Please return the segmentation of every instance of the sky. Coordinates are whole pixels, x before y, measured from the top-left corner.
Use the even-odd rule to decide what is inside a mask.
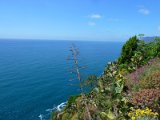
[[[134,35],[141,34],[142,32],[146,36],[160,36],[160,0],[0,0],[0,38],[29,39],[38,39],[61,40],[93,40],[100,41],[98,40],[111,41],[121,41],[125,40]]]

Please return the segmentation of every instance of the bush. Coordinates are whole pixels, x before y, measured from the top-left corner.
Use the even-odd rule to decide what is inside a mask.
[[[145,49],[145,54],[147,55],[144,55],[148,58],[146,59],[150,59],[153,58],[157,56],[160,57],[160,38],[154,38],[156,39],[150,42],[151,43],[146,44]]]
[[[66,111],[68,109],[71,113],[72,111],[72,110],[76,109],[76,99],[80,96],[78,95],[74,96],[70,96],[68,100],[67,104],[65,108]]]
[[[121,58],[120,56],[119,61],[121,63],[129,63],[131,61],[131,57],[135,54],[134,53],[136,50],[138,46],[138,41],[139,41],[135,35],[134,37],[130,38],[124,45],[122,48]]]
[[[155,38],[156,51],[156,54],[159,58],[160,56],[160,38],[156,37],[158,38]]]
[[[89,75],[85,81],[85,85],[86,85],[88,86],[92,89],[98,86],[98,80],[96,75]]]
[[[68,113],[64,113],[62,116],[62,120],[65,120],[70,119],[70,114]]]
[[[53,119],[51,120],[55,120],[57,115],[57,112],[53,112],[51,118]]]
[[[153,88],[158,89],[160,89],[160,71],[153,73],[147,77],[143,80],[140,81],[140,84],[141,88],[149,89]]]
[[[126,79],[125,84],[126,85],[130,88],[128,89],[132,89],[132,90],[136,88],[137,90],[141,88],[149,88],[147,87],[142,87],[144,86],[148,86],[148,83],[149,85],[152,81],[148,79],[155,79],[157,79],[154,81],[157,81],[159,79],[160,79],[159,75],[157,75],[158,73],[157,72],[160,72],[160,62],[158,58],[153,58],[155,59],[151,59],[149,62],[148,61],[146,65],[140,67],[131,73],[127,75],[126,76],[127,81]],[[154,78],[154,75],[153,76],[152,78],[149,76],[152,76],[152,74],[154,74],[156,71],[157,74],[155,74],[156,75]],[[158,86],[160,83],[157,84],[157,85]],[[154,82],[156,83],[158,82],[156,82]],[[156,88],[158,88],[157,86]]]
[[[143,108],[147,107],[155,111],[160,112],[160,102],[159,104],[160,98],[160,90],[158,89],[145,89],[139,92],[134,93],[132,94],[132,98],[130,102],[137,108]]]

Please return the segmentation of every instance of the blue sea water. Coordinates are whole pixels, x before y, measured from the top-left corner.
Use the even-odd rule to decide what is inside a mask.
[[[101,75],[107,62],[115,60],[120,55],[120,51],[123,43],[117,42],[102,42],[64,41],[52,41],[42,40],[44,41],[36,40],[0,40],[0,120],[40,120],[39,115],[41,114],[46,120],[49,118],[50,112],[49,110],[55,107],[61,103],[67,101],[67,99],[70,95],[74,95],[79,93],[78,85],[78,81],[72,81],[76,86],[70,86],[70,81],[68,80],[72,78],[72,74],[69,73],[68,70],[72,65],[66,61],[67,57],[70,53],[69,48],[73,42],[79,48],[80,54],[80,61],[79,61],[81,65],[87,65],[87,68],[82,72],[86,75],[92,74]]]

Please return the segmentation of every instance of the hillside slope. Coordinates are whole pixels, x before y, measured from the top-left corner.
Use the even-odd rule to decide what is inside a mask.
[[[52,116],[52,120],[130,120],[128,119],[135,120],[158,120],[160,113],[160,58],[159,60],[160,52],[160,39],[158,38],[150,43],[146,43],[142,41],[138,40],[136,36],[134,36],[127,41],[124,45],[122,49],[121,55],[117,61],[112,62],[108,64],[104,71],[103,75],[97,78],[97,83],[93,83],[96,87],[92,89],[90,93],[85,95],[87,97],[84,99],[83,95],[74,96],[70,97],[66,106],[62,111],[55,111]],[[86,107],[89,109],[89,114],[91,115],[91,119],[89,116]],[[83,103],[87,102],[87,106]]]

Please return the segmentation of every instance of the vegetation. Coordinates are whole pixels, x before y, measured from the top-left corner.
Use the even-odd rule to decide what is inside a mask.
[[[143,80],[140,81],[140,86],[145,89],[150,89],[154,88],[155,89],[159,89],[160,87],[160,71],[156,72],[155,72],[148,74],[145,78],[144,76]]]
[[[98,86],[98,79],[96,75],[89,75],[85,81],[84,80],[84,85],[85,85],[91,88],[92,89]]]
[[[152,112],[152,110],[148,108],[144,109],[138,109],[134,110],[134,108],[130,113],[129,111],[128,115],[131,119],[132,120],[157,120],[158,118],[158,113],[156,112]]]
[[[134,53],[136,50],[138,46],[138,43],[139,39],[138,41],[137,36],[133,36],[135,37],[130,38],[125,44],[122,48],[121,58],[120,56],[119,61],[121,63],[129,63],[131,61],[131,57],[135,54]]]
[[[160,112],[160,106],[159,102],[160,98],[160,90],[158,89],[145,89],[138,92],[135,92],[132,94],[130,102],[133,104],[135,108],[143,108],[147,107],[152,109],[153,111]]]
[[[84,97],[81,95],[73,97],[73,96],[69,98],[67,106],[62,111],[58,112],[57,111],[53,113],[53,120],[88,120],[87,110],[85,109],[86,103],[92,120],[158,120],[160,117],[160,57],[160,39],[158,38],[149,43],[145,43],[145,41],[140,40],[135,36],[127,41],[124,45],[122,49],[121,55],[117,61],[112,62],[108,63],[107,67],[106,67],[102,76],[98,77],[93,75],[88,77],[86,83],[92,88],[89,94],[85,94],[86,98],[84,105]]]

